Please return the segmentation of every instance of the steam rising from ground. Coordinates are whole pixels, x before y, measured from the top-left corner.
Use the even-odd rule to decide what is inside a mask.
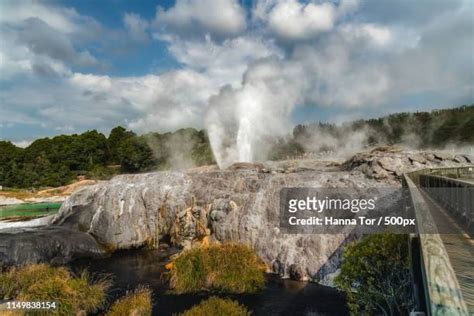
[[[339,159],[346,159],[365,148],[369,146],[368,128],[364,128],[359,130],[345,129],[343,133],[336,136],[317,127],[312,129],[310,134],[298,137],[294,140],[304,149],[305,154],[304,156],[312,158]]]
[[[210,105],[206,117],[206,124],[212,148],[217,162],[222,168],[236,161],[252,161],[265,159],[270,148],[270,140],[276,137],[285,135],[291,130],[292,124],[290,120],[291,112],[300,99],[302,85],[293,83],[289,78],[297,78],[301,72],[299,66],[289,63],[283,63],[276,58],[268,58],[260,61],[250,67],[244,76],[242,86],[238,88],[227,86],[221,89],[220,93],[210,99]]]

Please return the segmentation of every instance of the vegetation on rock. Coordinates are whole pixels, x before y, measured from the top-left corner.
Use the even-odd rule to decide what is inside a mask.
[[[171,287],[178,293],[185,293],[196,292],[207,290],[218,292],[233,293],[253,293],[263,289],[265,282],[263,264],[252,249],[244,245],[229,243],[230,244],[212,245],[208,247],[193,248],[182,253],[173,263],[170,272]]]
[[[350,244],[344,249],[340,273],[335,280],[336,286],[346,294],[351,313],[355,315],[371,315],[375,314],[392,315],[408,315],[413,306],[411,287],[410,261],[408,251],[408,236],[399,234],[376,234],[365,236],[360,240]]]
[[[247,310],[245,306],[241,305],[237,302],[229,299],[224,299],[216,297],[211,297],[206,300],[179,315],[182,316],[219,316],[223,315],[230,316],[249,316],[251,313]]]
[[[56,302],[56,312],[60,315],[73,315],[81,312],[88,313],[92,313],[97,311],[104,306],[106,299],[106,292],[109,286],[109,281],[105,278],[93,281],[85,271],[79,275],[74,275],[67,269],[63,267],[56,268],[43,264],[34,264],[18,268],[13,267],[0,275],[0,299],[13,299],[17,301],[35,301]]]
[[[131,315],[138,316],[148,316],[152,314],[152,291],[145,287],[140,287],[135,290],[129,293],[115,302],[114,303],[106,314],[106,316],[127,316]]]

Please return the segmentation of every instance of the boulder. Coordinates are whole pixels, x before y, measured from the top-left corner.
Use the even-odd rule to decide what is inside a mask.
[[[455,155],[453,159],[455,162],[462,163],[467,163],[468,161],[465,156],[461,155]]]
[[[453,160],[453,158],[454,158],[452,154],[443,152],[436,152],[432,154],[434,155],[434,157],[439,160],[443,161],[444,160]]]
[[[408,158],[412,164],[415,162],[422,164],[426,164],[427,163],[427,159],[422,155],[418,153],[408,154]]]
[[[467,160],[468,163],[474,163],[474,155],[470,155],[466,154],[462,156]]]
[[[465,160],[461,159],[461,155],[455,156],[449,153],[439,152],[410,152],[379,150],[373,150],[369,153],[360,153],[347,160],[342,165],[345,170],[352,171],[359,171],[372,178],[398,181],[399,178],[405,173],[424,168],[449,167],[463,166],[467,164],[469,159],[464,155]]]
[[[97,243],[95,239],[90,235],[76,230],[62,227],[50,226],[36,229],[34,228],[7,229],[0,231],[0,262],[4,265],[21,265],[25,264],[46,262],[55,265],[61,265],[73,260],[86,257],[89,258],[100,258],[107,255],[106,249]]]
[[[237,163],[235,163],[228,167],[229,170],[251,170],[264,171],[265,168],[263,164],[261,163],[240,162],[239,162]]]

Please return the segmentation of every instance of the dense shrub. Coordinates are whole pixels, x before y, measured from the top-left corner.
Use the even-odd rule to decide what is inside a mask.
[[[144,287],[140,287],[134,291],[129,293],[115,302],[105,316],[127,316],[131,315],[136,316],[146,316],[151,315],[152,311],[152,293],[150,289]]]
[[[106,299],[106,291],[109,286],[108,280],[104,278],[93,282],[88,274],[84,272],[79,275],[75,276],[67,269],[63,267],[54,268],[44,264],[34,264],[19,268],[12,268],[0,275],[0,299],[12,299],[20,301],[43,301],[56,302],[57,306],[57,311],[59,315],[71,315],[82,311],[86,313],[94,312],[103,307]]]
[[[408,315],[412,307],[412,302],[410,264],[408,250],[408,236],[396,234],[375,234],[366,236],[361,239],[345,247],[342,259],[341,272],[335,281],[336,286],[346,294],[351,312],[355,315],[365,314],[370,315],[376,314],[391,315]]]
[[[229,299],[223,299],[215,297],[211,297],[181,314],[180,316],[220,316],[224,315],[229,316],[249,316],[250,312],[243,306],[236,302]]]
[[[221,245],[212,245],[208,247],[196,248],[186,251],[175,260],[170,271],[171,277],[171,285],[177,293],[195,292],[203,290],[207,290],[232,293],[250,293],[258,291],[264,287],[264,273],[263,264],[251,248],[243,245],[233,244],[225,244]]]

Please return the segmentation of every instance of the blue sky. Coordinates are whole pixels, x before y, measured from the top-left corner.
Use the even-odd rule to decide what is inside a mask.
[[[115,54],[97,52],[98,55],[109,61],[111,65],[104,73],[115,76],[136,76],[145,75],[153,71],[164,71],[179,67],[179,63],[168,52],[166,48],[166,43],[161,41],[152,41],[144,45],[137,47],[130,47],[130,51],[123,54],[119,53]],[[138,14],[142,19],[151,20],[154,18],[156,9],[158,5],[164,8],[170,8],[174,3],[174,1],[130,1],[118,0],[96,1],[88,0],[84,1],[78,0],[72,1],[57,1],[56,3],[63,6],[74,8],[80,14],[92,17],[108,28],[115,29],[123,28],[123,22],[124,14],[131,12]],[[98,71],[96,68],[90,71]]]
[[[244,1],[228,0],[126,1],[122,0],[12,1],[0,1],[0,138],[24,145],[37,138],[94,129],[107,133],[113,126],[122,125],[139,133],[174,130],[183,127],[206,128],[213,131],[238,134],[241,125],[250,126],[253,134],[287,134],[295,123],[318,121],[338,122],[363,117],[377,117],[391,112],[424,110],[474,103],[474,2],[469,0],[342,0],[324,1],[266,0]]]

